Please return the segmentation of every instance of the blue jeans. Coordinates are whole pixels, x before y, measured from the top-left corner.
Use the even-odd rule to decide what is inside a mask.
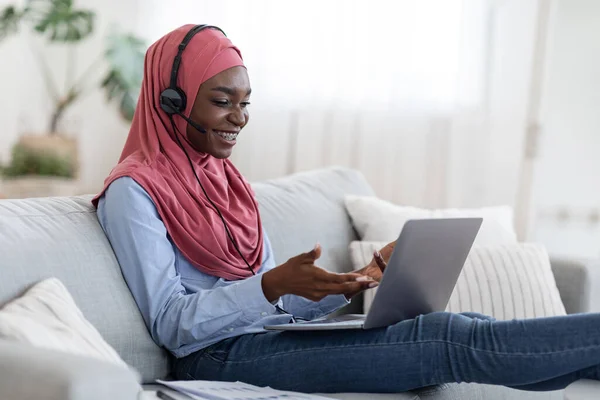
[[[427,386],[453,382],[474,382],[501,385],[524,390],[559,390],[578,379],[600,379],[600,314],[584,314],[521,320],[499,321],[474,313],[453,314],[444,312],[426,314],[385,328],[369,330],[345,330],[298,332],[269,332],[245,335],[225,340],[183,358],[175,360],[173,370],[175,378],[181,380],[193,379],[247,382],[251,384],[304,392],[401,392]]]

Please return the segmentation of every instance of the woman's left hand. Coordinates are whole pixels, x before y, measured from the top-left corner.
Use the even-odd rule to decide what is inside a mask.
[[[374,251],[373,258],[369,264],[363,268],[358,270],[353,271],[353,273],[357,273],[369,277],[378,282],[380,281],[384,271],[390,258],[396,244],[396,241],[394,241],[389,243],[379,251]],[[346,296],[350,298],[361,292],[359,292]]]

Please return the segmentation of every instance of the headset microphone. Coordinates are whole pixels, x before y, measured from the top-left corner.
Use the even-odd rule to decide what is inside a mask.
[[[160,95],[160,105],[163,110],[167,112],[167,113],[171,118],[173,114],[175,114],[180,116],[193,127],[201,133],[206,134],[206,130],[189,118],[184,115],[180,110],[182,102],[179,94],[174,95],[173,92],[177,93],[171,89],[167,89]]]
[[[198,124],[181,113],[177,111],[176,114],[180,116],[188,123],[198,131],[203,134],[207,134],[206,130],[199,125]]]

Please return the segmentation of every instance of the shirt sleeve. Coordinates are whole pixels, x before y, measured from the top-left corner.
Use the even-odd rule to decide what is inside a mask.
[[[152,337],[156,343],[172,351],[184,345],[217,337],[225,330],[233,331],[250,324],[267,315],[277,313],[276,308],[265,298],[262,288],[262,273],[224,286],[191,293],[186,292],[175,266],[175,250],[167,235],[166,227],[162,221],[152,200],[146,191],[131,178],[124,177],[116,180],[111,184],[100,201],[98,211],[99,220],[112,246],[127,284],[139,308]]]

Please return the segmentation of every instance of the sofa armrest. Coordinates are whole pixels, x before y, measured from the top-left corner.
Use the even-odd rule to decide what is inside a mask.
[[[136,400],[141,389],[139,382],[140,378],[138,372],[112,364],[91,358],[50,350],[37,348],[17,342],[0,339],[0,399],[30,400],[104,400],[108,399],[125,400]]]
[[[598,310],[598,306],[594,299],[600,289],[600,276],[599,272],[600,266],[596,265],[591,261],[572,258],[560,257],[551,257],[551,266],[559,292],[567,313],[569,314],[587,312],[594,312]]]

